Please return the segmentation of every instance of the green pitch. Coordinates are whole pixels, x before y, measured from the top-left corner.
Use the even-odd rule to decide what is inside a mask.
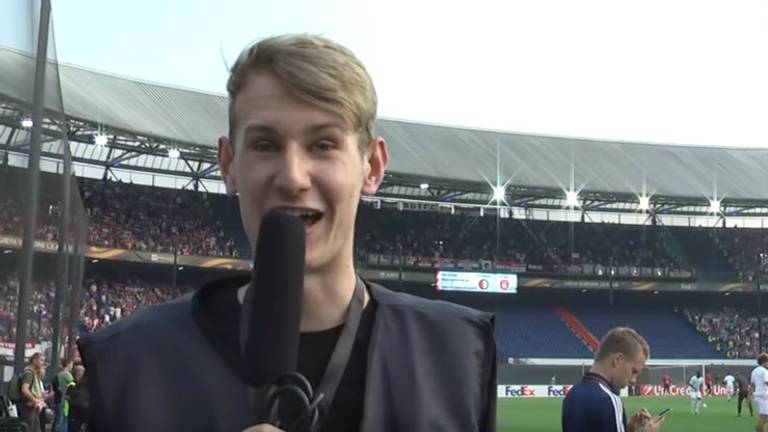
[[[700,415],[690,414],[690,399],[680,397],[654,398],[628,397],[623,399],[627,416],[642,408],[647,408],[653,415],[667,408],[672,408],[663,427],[663,432],[746,432],[753,431],[758,419],[755,405],[755,417],[750,417],[746,402],[743,406],[742,417],[737,417],[736,398],[729,402],[724,398],[716,397],[704,398],[708,408],[703,408]],[[538,398],[540,399],[500,399],[498,405],[498,432],[550,432],[561,431],[562,399]]]

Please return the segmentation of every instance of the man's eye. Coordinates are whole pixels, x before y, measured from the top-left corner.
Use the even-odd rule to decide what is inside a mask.
[[[327,152],[332,150],[336,148],[336,144],[334,142],[326,140],[322,140],[324,141],[319,141],[311,145],[312,150],[322,152]]]
[[[248,144],[249,148],[258,152],[271,152],[279,150],[279,145],[272,141],[261,140],[259,141],[253,141]]]

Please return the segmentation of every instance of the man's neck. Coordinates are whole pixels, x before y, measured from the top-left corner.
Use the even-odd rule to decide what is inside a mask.
[[[350,263],[342,267],[330,270],[326,269],[321,272],[305,274],[303,300],[300,328],[302,333],[326,330],[340,325],[345,322],[350,304],[353,296],[357,281],[357,276],[353,265]],[[248,285],[238,288],[237,296],[239,303],[243,303]],[[368,304],[369,296],[366,289],[364,304]]]
[[[599,375],[609,383],[610,383],[613,388],[613,380],[610,369],[604,365],[596,362],[593,365],[589,372]]]

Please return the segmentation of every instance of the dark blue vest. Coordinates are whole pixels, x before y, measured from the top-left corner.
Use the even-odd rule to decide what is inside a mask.
[[[142,310],[96,333],[82,337],[78,343],[87,371],[87,380],[91,395],[91,423],[95,431],[130,431],[239,432],[254,424],[256,412],[250,401],[247,385],[210,343],[193,317],[193,293],[174,301]],[[374,284],[368,284],[372,296],[378,303],[369,347],[363,420],[360,430],[365,432],[428,431],[458,432],[495,431],[496,393],[496,353],[492,315],[445,302],[427,300],[406,294],[393,292]],[[215,283],[201,289],[216,289]]]

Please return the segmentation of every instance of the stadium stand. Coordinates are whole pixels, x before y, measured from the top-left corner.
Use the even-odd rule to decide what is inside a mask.
[[[229,239],[233,239],[235,248],[237,252],[237,256],[244,257],[251,257],[251,247],[243,228],[237,200],[228,196],[216,194],[210,194],[208,197],[213,215],[221,222],[221,226],[225,238]]]
[[[746,281],[752,280],[756,269],[765,264],[763,262],[768,256],[768,232],[763,230],[731,228],[727,228],[719,231],[716,241],[723,248],[728,260],[739,274],[739,280]]]
[[[89,244],[98,246],[158,252],[173,253],[176,248],[181,255],[226,256],[234,256],[236,251],[233,240],[225,238],[221,226],[221,222],[214,218],[206,195],[190,191],[156,188],[105,181],[84,180],[80,184],[84,203],[90,214]]]
[[[556,313],[554,307],[540,306],[514,306],[506,305],[497,307],[490,311],[496,314],[496,334],[499,353],[503,358],[591,358],[593,353],[564,323]]]
[[[499,231],[499,260],[514,266],[527,266],[528,271],[534,272],[602,274],[597,266],[604,268],[609,265],[627,268],[627,277],[691,277],[691,272],[683,270],[677,260],[665,248],[660,235],[661,227],[554,222],[530,220],[502,219]],[[371,266],[398,267],[401,250],[406,267],[429,268],[461,267],[461,260],[476,260],[492,261],[496,254],[496,218],[460,215],[448,215],[436,212],[407,212],[389,209],[376,209],[361,205],[357,237],[358,246],[368,254],[365,263]],[[640,268],[645,268],[649,273],[641,274]]]
[[[629,307],[606,308],[602,307],[576,307],[571,310],[579,319],[598,339],[615,326],[628,326],[632,327],[642,334],[653,348],[652,357],[669,359],[722,358],[725,354],[716,350],[681,314],[665,308]]]
[[[691,267],[698,280],[737,280],[751,275],[760,252],[768,243],[768,236],[760,231],[725,228],[710,230],[675,227],[553,222],[536,220],[500,219],[497,237],[497,218],[373,207],[363,203],[357,229],[358,261],[364,266],[376,268],[399,267],[428,271],[438,268],[460,268],[468,262],[485,269],[495,258],[498,237],[499,262],[521,267],[529,273],[600,275],[610,263],[626,271],[616,277],[680,278],[692,279]],[[176,243],[180,254],[212,256],[250,256],[250,248],[241,224],[237,201],[227,196],[80,178],[81,195],[90,215],[89,245],[171,253]],[[751,357],[755,352],[756,317],[745,317],[726,328],[712,324],[722,321],[723,316],[707,312],[685,318],[666,309],[644,310],[628,308],[601,310],[578,306],[570,311],[597,339],[612,325],[630,324],[648,336],[654,348],[654,356],[670,358]],[[554,305],[509,305],[490,307],[496,315],[500,357],[590,357],[592,352],[575,326],[563,319]],[[142,306],[175,298],[166,285],[135,281],[99,280],[85,283],[81,331],[93,331]],[[50,338],[53,283],[37,282],[33,288],[32,340]],[[0,285],[0,340],[12,340],[15,315],[17,279],[6,277]],[[0,192],[0,235],[20,236],[22,228],[18,197],[10,197],[11,191],[3,188]],[[57,202],[44,194],[36,238],[53,241],[57,240]],[[43,173],[42,184],[50,180]],[[639,269],[654,270],[646,274]]]
[[[759,347],[759,321],[756,313],[742,308],[727,307],[714,310],[686,309],[685,314],[687,318],[717,351],[724,352],[727,358],[756,358],[761,351]],[[768,320],[762,320],[763,335],[768,335]],[[768,340],[764,340],[763,345],[765,346]]]
[[[80,332],[88,332],[97,330],[143,307],[169,301],[192,287],[180,286],[174,289],[168,284],[161,284],[138,279],[90,279],[84,282],[79,328]],[[55,289],[53,281],[38,281],[33,283],[33,293],[31,301],[30,331],[29,342],[50,341],[53,328],[50,317],[52,315]],[[15,337],[16,316],[15,312],[18,300],[19,279],[15,273],[3,272],[0,276],[0,342],[13,342]]]
[[[700,228],[670,228],[671,240],[679,243],[690,265],[698,270],[698,273],[703,279],[713,281],[733,281],[738,280],[738,275],[736,270],[728,261],[723,250],[719,244],[715,234],[722,230],[707,230]]]

